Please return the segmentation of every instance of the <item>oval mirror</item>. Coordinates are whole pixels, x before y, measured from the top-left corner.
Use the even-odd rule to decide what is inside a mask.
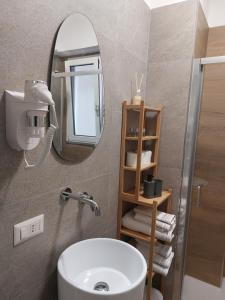
[[[99,142],[103,130],[104,122],[104,106],[103,79],[102,68],[99,45],[93,26],[87,17],[81,14],[75,14],[70,16],[64,21],[59,29],[56,40],[52,64],[51,77],[51,90],[56,106],[56,110],[59,124],[59,128],[56,133],[53,142],[54,147],[57,153],[64,159],[72,161],[79,162],[83,160],[91,154]]]

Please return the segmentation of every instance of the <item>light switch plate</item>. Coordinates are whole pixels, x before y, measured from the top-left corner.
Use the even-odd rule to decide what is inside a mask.
[[[43,214],[38,216],[20,223],[14,225],[14,246],[15,246],[25,241],[38,235],[44,231],[44,216]]]

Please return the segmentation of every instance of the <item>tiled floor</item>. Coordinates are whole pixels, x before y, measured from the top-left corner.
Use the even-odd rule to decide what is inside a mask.
[[[225,298],[225,277],[224,279],[221,288],[218,288],[212,285],[206,283],[194,278],[189,276],[185,276],[184,281],[183,289],[182,300],[195,300],[199,299],[210,300],[224,300]]]

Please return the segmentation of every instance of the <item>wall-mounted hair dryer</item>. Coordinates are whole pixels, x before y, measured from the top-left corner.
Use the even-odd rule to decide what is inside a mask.
[[[55,104],[45,81],[39,81],[27,80],[25,83],[24,93],[22,93],[11,91],[6,91],[6,135],[9,145],[14,149],[18,151],[24,150],[24,157],[27,169],[41,164],[47,156],[50,151],[54,134],[58,126],[55,108]],[[42,140],[43,144],[43,148],[38,158],[34,164],[27,161],[26,154],[26,150],[31,150],[37,147]],[[50,106],[51,122],[46,132],[46,130],[48,109]]]

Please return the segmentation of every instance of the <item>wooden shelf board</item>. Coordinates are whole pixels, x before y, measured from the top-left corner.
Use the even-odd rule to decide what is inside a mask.
[[[152,140],[158,140],[159,138],[159,136],[143,136],[142,139],[143,141]],[[138,141],[138,137],[132,137],[128,136],[127,135],[126,140],[134,141]]]
[[[158,165],[155,163],[151,163],[147,165],[141,167],[141,171],[142,171],[156,167]],[[136,172],[137,170],[136,168],[125,166],[123,166],[124,170]]]
[[[139,239],[144,241],[149,242],[151,241],[151,236],[149,235],[144,234],[139,232],[128,229],[124,227],[122,227],[120,231],[121,234],[131,237]]]
[[[157,206],[161,205],[161,204],[171,196],[171,192],[167,191],[163,191],[161,197],[153,198],[150,199],[146,198],[142,195],[139,196],[138,200],[135,199],[134,190],[126,193],[122,193],[121,196],[123,201],[136,204],[139,205],[147,206],[152,207],[155,201],[156,203],[157,201]]]
[[[161,112],[162,111],[162,107],[155,108],[151,107],[145,106],[145,111],[157,112]]]
[[[141,105],[138,105],[128,104],[124,107],[128,110],[134,110],[139,111],[141,109]],[[146,106],[144,106],[144,110],[146,111],[157,112],[161,112],[162,108],[162,107],[155,108]]]

